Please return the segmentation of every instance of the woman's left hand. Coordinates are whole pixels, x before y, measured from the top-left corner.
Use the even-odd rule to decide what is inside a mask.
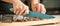
[[[46,12],[46,10],[43,4],[39,3],[35,3],[37,4],[33,4],[31,5],[32,11],[41,13],[45,14]]]

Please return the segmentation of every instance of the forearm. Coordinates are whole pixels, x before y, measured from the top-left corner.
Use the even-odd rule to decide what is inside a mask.
[[[31,4],[35,4],[40,2],[40,0],[31,0]]]
[[[12,4],[15,3],[20,2],[20,0],[1,0],[5,2],[12,3]]]

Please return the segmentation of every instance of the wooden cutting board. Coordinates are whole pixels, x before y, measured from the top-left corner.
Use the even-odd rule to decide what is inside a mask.
[[[38,21],[34,21],[22,22],[18,22],[6,23],[1,23],[0,21],[0,26],[29,26],[34,25],[43,24],[54,23],[59,22],[60,24],[60,18],[54,18],[52,19],[46,19]]]

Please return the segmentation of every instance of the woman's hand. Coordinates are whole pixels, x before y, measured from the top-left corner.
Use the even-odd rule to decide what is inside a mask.
[[[32,11],[41,13],[45,14],[46,12],[46,10],[43,4],[39,3],[34,3],[36,4],[31,4]]]
[[[13,3],[14,11],[15,14],[19,15],[23,15],[24,16],[28,14],[29,12],[29,7],[21,2],[15,2],[17,3]]]

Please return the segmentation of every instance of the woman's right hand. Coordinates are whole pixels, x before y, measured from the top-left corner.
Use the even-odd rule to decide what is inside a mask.
[[[28,14],[29,14],[29,7],[21,2],[15,2],[17,3],[13,3],[14,13],[18,15],[23,15],[24,16]]]

